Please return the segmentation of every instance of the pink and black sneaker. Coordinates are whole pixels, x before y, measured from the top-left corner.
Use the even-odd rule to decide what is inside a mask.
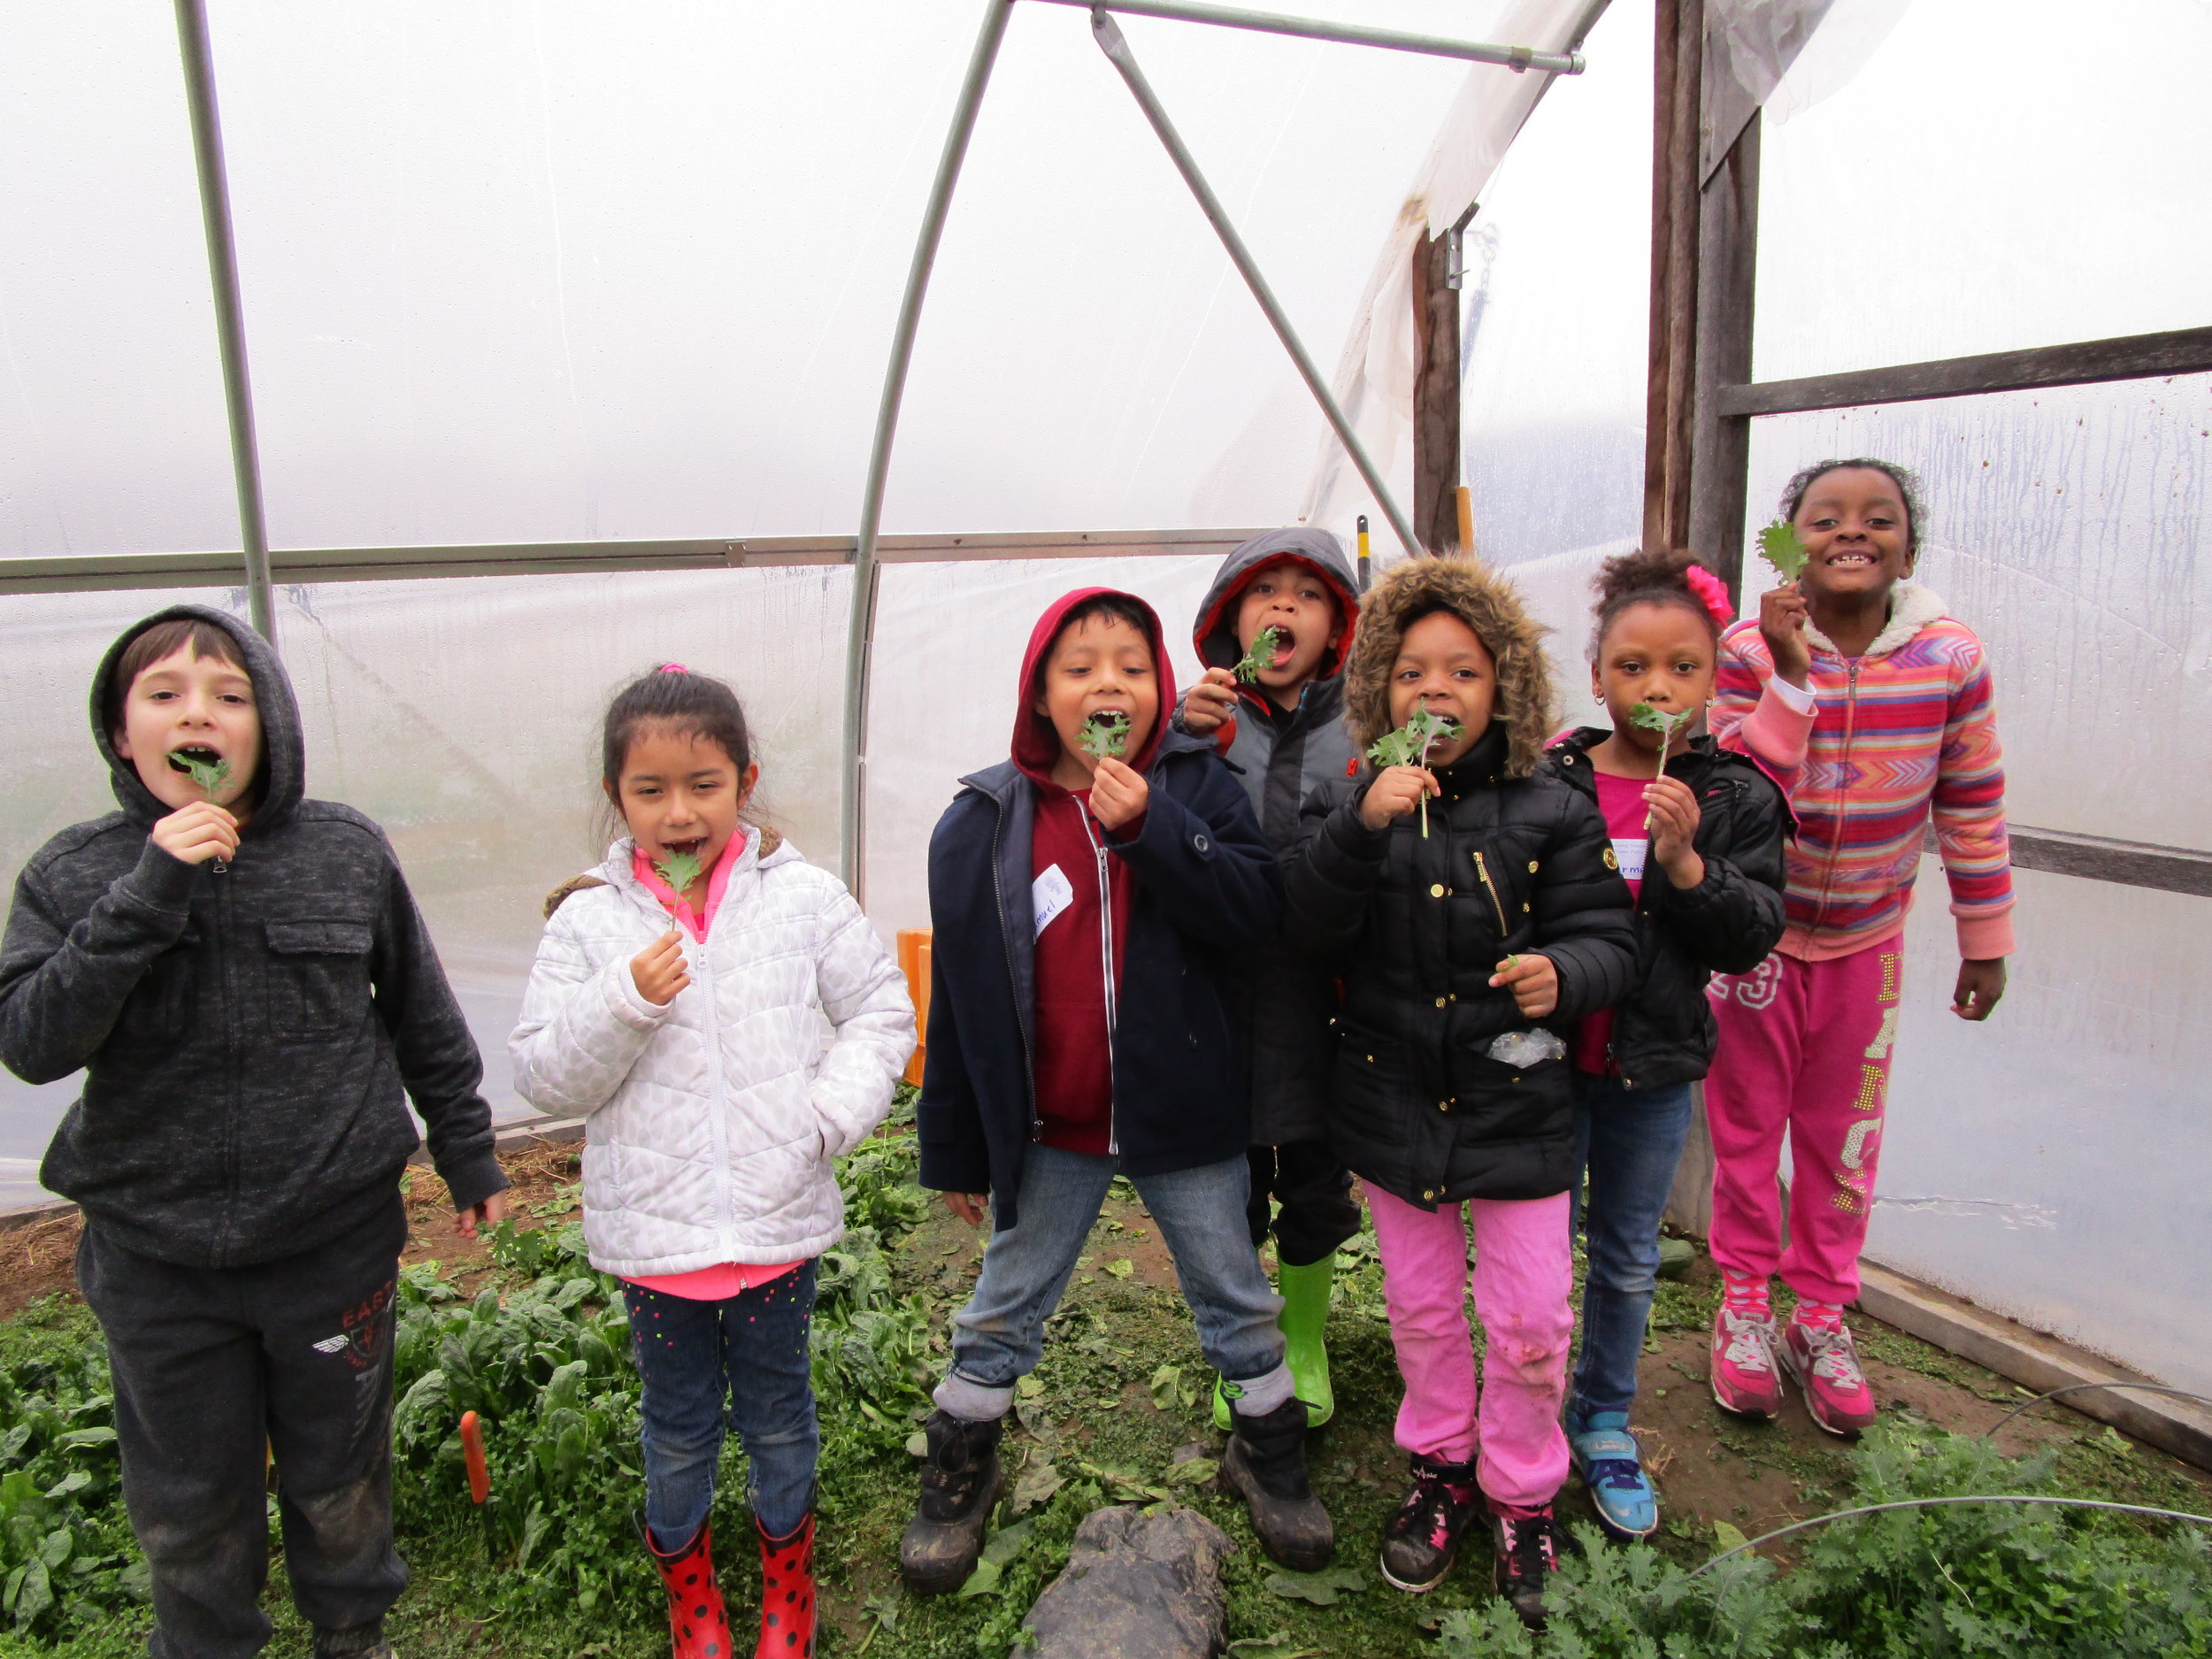
[[[1717,1404],[1732,1414],[1759,1420],[1771,1420],[1778,1415],[1781,1401],[1771,1315],[1763,1304],[1724,1301],[1717,1315],[1711,1338],[1709,1371],[1711,1389]]]
[[[1380,1570],[1386,1581],[1400,1590],[1424,1594],[1444,1580],[1453,1563],[1461,1536],[1478,1511],[1479,1496],[1473,1463],[1447,1463],[1416,1453],[1410,1459],[1415,1486],[1384,1525]]]
[[[1803,1391],[1809,1413],[1817,1426],[1836,1436],[1854,1436],[1873,1425],[1877,1415],[1876,1402],[1855,1350],[1854,1340],[1838,1314],[1830,1317],[1794,1318],[1787,1325],[1780,1348],[1780,1362]]]
[[[1540,1632],[1547,1626],[1543,1596],[1552,1575],[1560,1570],[1562,1555],[1575,1547],[1555,1519],[1550,1504],[1523,1509],[1492,1501],[1487,1504],[1494,1546],[1494,1586],[1527,1630]]]

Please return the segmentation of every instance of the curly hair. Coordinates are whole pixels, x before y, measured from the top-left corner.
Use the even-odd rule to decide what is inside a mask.
[[[1806,495],[1818,479],[1838,470],[1866,469],[1882,472],[1894,483],[1906,511],[1907,552],[1918,551],[1918,534],[1924,519],[1924,505],[1919,478],[1913,471],[1899,464],[1874,457],[1828,458],[1798,471],[1784,488],[1779,505],[1782,518],[1793,524]]]
[[[1719,592],[1718,579],[1705,569],[1689,549],[1639,549],[1606,559],[1593,580],[1594,624],[1587,650],[1591,661],[1596,662],[1604,639],[1623,611],[1640,604],[1679,607],[1698,616],[1717,642],[1724,623],[1691,579],[1692,571],[1700,571],[1712,588]]]

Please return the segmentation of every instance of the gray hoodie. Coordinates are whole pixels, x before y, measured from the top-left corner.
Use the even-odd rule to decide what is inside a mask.
[[[265,641],[234,618],[196,606],[174,606],[127,631],[105,657],[92,685],[92,725],[122,810],[61,831],[22,870],[0,949],[0,1059],[27,1082],[50,1082],[84,1068],[84,1088],[51,1141],[40,1177],[127,1249],[191,1267],[239,1267],[296,1255],[347,1232],[394,1202],[398,1176],[419,1141],[405,1108],[410,1094],[427,1125],[432,1156],[457,1207],[472,1205],[508,1185],[495,1161],[478,1053],[391,849],[375,823],[348,806],[305,799],[300,718],[288,679]],[[127,642],[150,623],[185,617],[213,622],[237,640],[252,680],[265,735],[260,800],[226,870],[180,862],[152,844],[148,832],[167,812],[103,729],[104,694]]]
[[[1244,654],[1234,631],[1236,608],[1245,589],[1262,567],[1293,563],[1322,580],[1340,605],[1338,632],[1294,710],[1279,710],[1256,687],[1240,687],[1237,714],[1216,734],[1215,742],[1247,791],[1265,837],[1279,860],[1288,862],[1302,845],[1302,804],[1310,795],[1345,773],[1357,754],[1343,719],[1343,667],[1351,648],[1360,601],[1350,565],[1337,537],[1324,529],[1289,527],[1263,533],[1239,546],[1223,561],[1194,624],[1194,647],[1205,667],[1231,668]],[[1236,987],[1252,1074],[1250,1139],[1256,1146],[1324,1140],[1334,1050],[1330,1031],[1335,995],[1327,967],[1279,940],[1268,950],[1256,954]]]

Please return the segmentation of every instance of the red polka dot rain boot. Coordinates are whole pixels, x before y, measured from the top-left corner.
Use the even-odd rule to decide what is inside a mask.
[[[760,1634],[755,1659],[814,1659],[816,1628],[815,1581],[811,1567],[816,1521],[810,1514],[793,1532],[780,1539],[771,1538],[755,1521],[759,1541],[763,1585]]]
[[[689,1543],[673,1553],[663,1553],[641,1516],[638,1525],[667,1591],[673,1659],[732,1659],[732,1641],[724,1601],[718,1586],[711,1555],[710,1528],[703,1522]]]

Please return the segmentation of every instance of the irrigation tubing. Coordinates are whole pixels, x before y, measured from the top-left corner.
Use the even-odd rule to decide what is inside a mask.
[[[2182,1398],[2212,1408],[2212,1399],[2187,1391],[2163,1386],[2125,1382],[2091,1382],[2068,1386],[2045,1393],[2019,1404],[1979,1437],[1986,1440],[2018,1416],[2042,1402],[2076,1393],[2096,1390],[2130,1390]]]
[[[2212,1517],[2117,1502],[2029,1494],[1983,1494],[1924,1498],[1849,1508],[1778,1528],[1712,1557],[1688,1575],[1693,1580],[1721,1563],[1775,1540],[1844,1518],[1910,1509],[1979,1503],[2015,1503],[2056,1507],[2077,1507],[2131,1513],[2212,1525]]]

